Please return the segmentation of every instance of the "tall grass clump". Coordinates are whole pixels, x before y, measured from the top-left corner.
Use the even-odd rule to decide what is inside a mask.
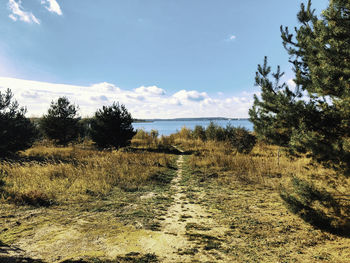
[[[173,160],[172,155],[161,153],[113,151],[101,151],[81,149],[76,147],[56,148],[40,146],[37,148],[32,148],[22,154],[26,157],[23,162],[1,162],[0,168],[3,185],[2,190],[4,199],[20,204],[41,205],[47,205],[64,202],[89,200],[92,196],[97,197],[102,197],[108,194],[116,187],[125,191],[136,190],[152,182],[151,179],[154,174],[160,173],[170,166]]]
[[[159,142],[158,138],[159,134],[157,130],[151,130],[151,132],[146,132],[145,130],[141,129],[139,129],[134,136],[131,141],[132,146],[139,147],[144,147],[148,148],[155,147],[159,144]]]

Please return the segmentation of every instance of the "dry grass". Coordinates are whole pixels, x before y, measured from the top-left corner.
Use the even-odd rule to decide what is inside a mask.
[[[212,141],[204,142],[180,139],[176,142],[187,150],[195,153],[188,157],[188,173],[193,173],[193,178],[186,183],[192,185],[194,189],[189,196],[193,196],[210,210],[217,211],[214,216],[225,225],[231,225],[232,232],[227,233],[226,242],[233,248],[226,253],[237,255],[237,262],[346,262],[350,254],[350,220],[350,196],[348,195],[350,186],[350,178],[335,171],[314,163],[307,157],[293,158],[282,151],[278,155],[278,147],[258,143],[250,154],[246,155],[233,153],[227,144]],[[194,191],[202,194],[193,195]]]
[[[297,158],[290,156],[282,150],[278,154],[278,147],[264,144],[265,143],[258,143],[250,154],[241,154],[233,152],[228,144],[210,141],[206,142],[183,140],[178,142],[184,149],[195,152],[190,159],[191,168],[194,170],[199,170],[205,173],[220,172],[220,179],[228,182],[231,180],[235,181],[239,178],[243,182],[259,184],[277,189],[281,186],[285,186],[289,182],[291,178],[296,177],[314,184],[318,188],[323,188],[337,195],[347,195],[350,184],[350,179],[334,170],[325,168],[320,165],[313,163],[311,159],[304,157]]]
[[[161,153],[137,152],[125,152],[121,151],[101,152],[89,149],[82,149],[76,146],[74,147],[58,148],[50,146],[37,146],[22,153],[23,160],[1,162],[0,169],[4,185],[3,190],[3,197],[18,203],[25,203],[35,205],[48,205],[51,203],[61,203],[69,201],[82,201],[91,199],[91,197],[102,197],[108,194],[113,187],[118,187],[127,191],[133,191],[146,184],[151,182],[152,176],[163,171],[169,167],[174,157]]]
[[[28,262],[64,262],[65,258],[79,261],[82,257],[87,262],[109,262],[108,258],[118,262],[156,262],[156,256],[147,253],[127,254],[136,250],[134,246],[126,244],[124,239],[121,235],[129,238],[131,233],[135,234],[135,239],[147,237],[154,231],[159,231],[159,222],[164,215],[172,200],[171,180],[176,173],[175,163],[176,155],[145,149],[127,148],[116,151],[96,151],[90,144],[78,145],[61,148],[46,144],[40,144],[22,153],[15,159],[1,160],[0,168],[0,260],[20,261],[28,258]],[[31,258],[43,259],[37,261]]]
[[[185,157],[183,181],[186,202],[199,204],[206,207],[216,223],[230,230],[220,234],[220,242],[207,236],[192,235],[191,238],[206,245],[209,252],[219,252],[235,259],[231,262],[346,262],[350,256],[350,241],[347,226],[350,213],[349,187],[350,179],[334,171],[315,164],[305,157],[291,159],[283,150],[278,154],[278,148],[260,143],[247,155],[233,152],[229,145],[222,142],[191,140],[184,129],[181,134],[158,138],[144,136],[133,140],[132,148],[116,151],[95,151],[89,144],[59,148],[48,145],[38,145],[22,153],[18,160],[9,160],[0,162],[0,192],[2,196],[0,224],[4,224],[4,230],[0,232],[0,247],[10,245],[19,246],[35,256],[55,262],[57,255],[63,254],[68,258],[91,257],[96,258],[113,257],[137,250],[126,245],[126,251],[110,251],[107,245],[111,242],[113,249],[119,249],[121,243],[126,244],[133,238],[138,239],[147,235],[155,236],[160,233],[160,223],[172,202],[173,193],[169,183],[176,170],[172,167],[174,159],[173,154],[165,154],[160,151],[174,144],[192,154]],[[192,229],[206,231],[207,225],[188,225]],[[63,243],[68,245],[55,253],[51,252]],[[28,204],[42,207],[36,209],[18,204]],[[128,261],[130,254],[117,259]],[[197,251],[188,250],[189,257]],[[135,262],[144,255],[136,255]]]

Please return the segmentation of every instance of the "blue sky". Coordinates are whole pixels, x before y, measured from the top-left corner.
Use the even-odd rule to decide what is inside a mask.
[[[285,80],[290,82],[293,76],[287,55],[281,43],[279,25],[287,25],[292,28],[297,25],[296,15],[302,2],[307,1],[246,0],[112,0],[3,0],[0,3],[0,91],[11,88],[20,104],[28,107],[28,116],[39,116],[46,112],[51,101],[65,95],[73,102],[79,105],[83,116],[89,116],[99,107],[118,101],[126,105],[134,117],[141,118],[202,117],[206,116],[247,117],[252,103],[253,94],[260,91],[254,84],[254,78],[257,65],[267,55],[272,66],[279,64],[286,73]],[[316,0],[312,6],[319,12],[327,6],[328,0]]]

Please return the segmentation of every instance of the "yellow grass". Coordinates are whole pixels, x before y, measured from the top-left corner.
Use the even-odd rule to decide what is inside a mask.
[[[198,173],[202,180],[209,178],[218,178],[215,180],[223,185],[236,184],[237,180],[246,185],[256,186],[257,188],[266,187],[272,189],[283,198],[287,207],[292,211],[298,214],[305,220],[319,227],[329,228],[330,231],[345,232],[350,231],[350,197],[348,193],[350,188],[350,178],[332,169],[328,169],[304,156],[300,157],[292,157],[282,150],[278,151],[278,147],[264,144],[265,143],[258,143],[250,154],[241,154],[232,152],[228,143],[210,141],[206,142],[201,142],[197,140],[188,140],[178,139],[177,142],[185,148],[194,152],[189,161],[192,170]],[[324,217],[326,220],[319,220]]]
[[[5,184],[4,191],[5,191],[4,198],[9,198],[16,201],[22,201],[26,197],[35,198],[35,196],[45,198],[54,202],[76,201],[89,199],[92,196],[103,196],[108,194],[114,186],[129,190],[136,189],[148,182],[151,176],[165,169],[169,166],[172,160],[171,156],[160,153],[138,152],[122,152],[124,151],[101,152],[93,150],[82,149],[78,147],[69,147],[61,148],[53,147],[37,146],[22,153],[23,159],[21,162],[1,162],[0,166]]]
[[[39,229],[45,229],[69,232],[66,228],[75,221],[75,228],[90,219],[89,231],[91,240],[95,240],[97,235],[112,238],[123,229],[128,236],[131,223],[143,233],[146,225],[147,231],[158,227],[172,201],[172,189],[169,184],[167,190],[160,190],[156,196],[156,187],[142,191],[154,183],[155,176],[163,172],[174,173],[171,167],[175,156],[156,152],[167,148],[171,145],[176,145],[191,154],[184,158],[183,183],[188,203],[198,203],[211,213],[218,225],[225,226],[230,230],[219,236],[223,246],[217,250],[235,258],[235,262],[346,262],[350,254],[350,229],[345,228],[349,225],[350,211],[350,202],[348,194],[350,186],[350,179],[339,172],[322,167],[305,156],[291,158],[283,150],[278,154],[278,147],[258,143],[250,154],[238,154],[227,143],[221,142],[192,140],[184,128],[181,133],[166,137],[156,138],[146,134],[142,134],[133,139],[132,148],[116,151],[96,151],[88,144],[60,148],[48,145],[38,145],[22,153],[20,159],[0,162],[0,179],[5,183],[0,187],[3,197],[2,211],[9,216],[2,219],[8,229],[0,234],[1,241],[7,244],[31,244],[34,233],[39,232],[35,237],[47,246],[53,238],[61,241],[62,235],[46,234],[41,238]],[[328,228],[320,228],[311,221],[316,214],[331,219]],[[53,202],[60,205],[36,210],[23,206],[19,207],[12,204],[31,203],[35,205],[47,205]],[[304,202],[308,205],[293,213],[293,203],[287,200]],[[305,196],[316,194],[320,194],[321,200],[305,200]],[[95,244],[89,243],[89,248],[99,251]],[[58,226],[56,230],[52,225],[53,219]],[[77,249],[81,245],[78,239],[75,244]],[[301,186],[296,186],[295,182],[301,182]],[[86,220],[81,221],[82,212]],[[32,217],[33,212],[41,215]],[[47,257],[54,255],[48,252]],[[77,232],[72,232],[74,238]],[[313,215],[310,211],[318,212]],[[67,257],[72,257],[68,252]]]

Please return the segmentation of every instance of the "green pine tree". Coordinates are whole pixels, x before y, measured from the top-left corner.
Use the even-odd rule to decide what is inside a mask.
[[[299,89],[293,91],[284,83],[280,83],[280,79],[283,77],[284,73],[281,73],[279,66],[275,74],[271,72],[271,67],[268,66],[266,56],[263,65],[258,65],[258,71],[256,72],[255,85],[261,87],[261,100],[255,94],[254,99],[254,105],[249,111],[250,118],[254,125],[254,129],[260,139],[264,139],[268,142],[276,145],[285,147],[289,145],[290,140],[293,128],[298,124],[300,113],[304,107],[304,102],[297,99],[302,95]]]
[[[299,124],[295,129],[292,136],[290,145],[300,151],[311,152],[312,157],[321,162],[346,168],[350,165],[350,89],[350,2],[346,0],[331,0],[327,9],[323,11],[319,19],[311,8],[311,0],[306,6],[302,5],[298,17],[301,26],[295,30],[295,35],[289,33],[288,27],[281,28],[283,43],[290,56],[290,60],[293,64],[296,77],[295,81],[305,92],[310,99],[308,106]]]
[[[12,92],[8,89],[3,94],[0,90],[0,157],[8,156],[13,154],[20,150],[24,150],[28,148],[32,145],[38,134],[37,130],[35,126],[29,119],[25,117],[26,108],[20,107],[17,101],[13,100],[13,96]]]
[[[281,27],[283,44],[290,56],[290,61],[294,67],[295,75],[296,91],[291,92],[286,84],[278,85],[279,73],[273,74],[274,82],[269,79],[270,69],[265,62],[263,67],[259,66],[255,83],[262,88],[261,101],[256,96],[254,105],[250,112],[251,119],[258,135],[278,145],[287,146],[292,150],[308,153],[317,161],[337,167],[350,168],[350,47],[350,2],[346,0],[331,0],[327,9],[323,11],[321,17],[317,17],[311,7],[311,0],[307,5],[301,4],[301,9],[297,16],[301,26],[295,29],[295,34],[290,33],[288,27]]]
[[[66,145],[70,142],[74,141],[78,138],[81,127],[79,123],[80,119],[78,116],[78,107],[73,104],[69,102],[68,98],[64,97],[60,97],[56,102],[52,101],[49,109],[47,114],[41,119],[40,126],[44,133],[48,138],[53,140],[62,145]]]
[[[132,125],[133,120],[131,114],[129,113],[124,105],[119,105],[119,103],[114,103],[110,106],[103,106],[102,109],[97,110],[94,117],[91,122],[91,138],[96,144],[99,148],[108,148],[113,147],[117,148],[124,147],[130,144],[131,139],[136,133]]]

